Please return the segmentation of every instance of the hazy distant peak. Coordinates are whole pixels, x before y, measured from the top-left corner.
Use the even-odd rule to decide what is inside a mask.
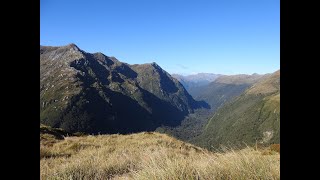
[[[217,77],[221,76],[221,74],[207,73],[199,73],[195,74],[187,75],[176,74],[172,74],[172,76],[176,77],[178,79],[183,79],[185,81],[210,81],[210,82],[215,80]]]
[[[252,84],[256,82],[262,77],[265,75],[260,75],[255,73],[255,74],[250,75],[246,74],[230,75],[223,75],[219,77],[214,81],[218,83],[231,84]]]
[[[201,72],[203,73],[199,73],[188,75],[189,76],[194,76],[201,75],[199,76],[206,75],[204,76],[210,75],[208,76],[213,75],[217,75],[219,74],[209,73],[205,73]]]

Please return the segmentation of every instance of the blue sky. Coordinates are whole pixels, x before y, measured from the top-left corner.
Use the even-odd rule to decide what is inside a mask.
[[[203,72],[226,74],[236,74],[269,73],[280,69],[280,0],[155,0],[94,0],[90,1],[74,0],[40,0],[40,44],[55,46],[75,43],[80,48],[88,52],[101,52],[109,56],[114,56],[121,61],[131,64],[137,64],[155,62],[169,73],[191,74]]]

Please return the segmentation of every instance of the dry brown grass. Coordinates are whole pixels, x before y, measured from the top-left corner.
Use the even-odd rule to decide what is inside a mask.
[[[280,70],[277,71],[273,73],[269,76],[266,77],[257,83],[255,84],[246,91],[246,94],[265,94],[274,93],[278,91],[280,91]],[[275,99],[279,99],[280,97],[276,97]],[[278,95],[280,96],[280,94]],[[279,101],[281,100],[277,100]]]
[[[270,150],[273,151],[280,153],[280,144],[273,144],[270,146]]]
[[[280,155],[277,153],[269,155],[262,155],[262,152],[249,148],[235,151],[230,149],[220,153],[213,153],[192,145],[175,139],[164,134],[156,133],[139,133],[130,135],[106,135],[79,137],[68,137],[49,146],[42,145],[40,158],[41,172],[41,179],[128,179],[191,179],[280,179]]]

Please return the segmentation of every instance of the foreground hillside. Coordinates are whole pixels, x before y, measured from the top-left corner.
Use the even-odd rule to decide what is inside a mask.
[[[65,46],[40,46],[40,119],[41,123],[54,127],[59,127],[70,132],[107,133],[128,133],[153,130],[162,125],[173,126],[178,125],[185,116],[202,105],[193,99],[179,82],[155,63],[151,63],[139,65],[131,65],[121,62],[113,57],[106,56],[101,53],[88,53],[80,49],[74,44],[70,44]]]
[[[219,153],[214,153],[181,141],[175,139],[164,134],[149,132],[127,135],[106,135],[71,137],[66,137],[60,140],[43,131],[40,134],[40,153],[41,179],[129,179],[188,179],[280,179],[280,156],[277,152],[269,150],[258,151],[251,148],[236,151],[230,150]]]
[[[279,70],[255,83],[248,89],[238,97],[230,102],[227,103],[217,110],[213,117],[209,121],[201,135],[192,140],[194,143],[207,148],[217,148],[222,144],[234,144],[245,145],[243,144],[254,145],[255,143],[264,144],[280,143],[280,70]]]

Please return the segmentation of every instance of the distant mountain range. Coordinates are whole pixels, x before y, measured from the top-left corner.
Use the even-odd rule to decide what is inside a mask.
[[[255,83],[259,81],[262,77],[267,76],[268,75],[257,75],[259,74],[247,75],[241,74],[239,75],[224,75],[220,76],[212,82],[204,86],[199,87],[195,87],[189,90],[189,93],[197,100],[202,100],[208,103],[211,107],[211,111],[213,112],[222,105],[226,102],[235,97],[240,95],[242,93],[248,88]]]
[[[172,74],[172,78],[173,77],[179,80],[180,82],[188,91],[192,89],[193,88],[207,85],[211,82],[212,82],[220,76],[221,76],[220,74],[206,73],[199,73],[197,74],[189,75],[185,76],[178,74]]]
[[[41,123],[54,127],[58,127],[70,132],[105,133],[127,133],[153,130],[162,125],[174,126],[179,125],[181,121],[187,114],[191,113],[198,108],[208,106],[204,103],[198,102],[193,99],[179,82],[155,63],[144,64],[140,65],[131,65],[121,62],[115,58],[107,56],[101,53],[88,53],[80,49],[74,43],[69,45],[56,47],[48,46],[40,46],[40,119]]]
[[[208,73],[197,73],[199,74],[185,76],[177,74],[172,74],[172,76],[180,81],[180,82],[194,99],[207,102],[211,107],[211,111],[213,112],[224,103],[233,98],[239,95],[252,85],[252,84],[256,82],[261,78],[269,74],[261,75],[255,73],[251,75],[244,74],[232,75],[227,75]]]

